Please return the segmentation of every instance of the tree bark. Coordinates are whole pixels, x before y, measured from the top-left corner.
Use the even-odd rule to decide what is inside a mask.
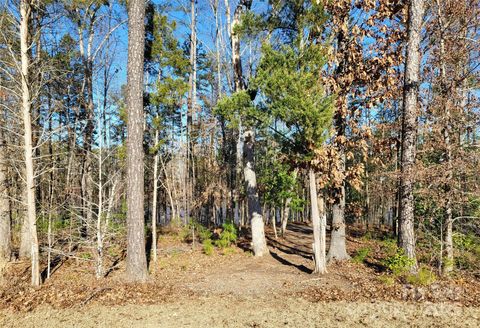
[[[313,169],[309,169],[309,177],[310,195],[311,211],[313,230],[313,250],[314,256],[315,268],[313,273],[320,274],[326,273],[326,219],[325,212],[323,206],[323,197],[320,201],[320,204],[318,204],[317,187],[315,173]],[[319,211],[319,205],[321,205],[321,217]]]
[[[286,232],[286,227],[287,227],[290,209],[290,206],[289,208],[292,199],[290,197],[286,199],[285,202],[283,209],[282,219],[281,226],[281,236],[284,237]]]
[[[445,147],[443,159],[446,166],[446,175],[445,180],[446,182],[443,187],[446,201],[444,208],[445,232],[445,251],[446,259],[443,263],[443,274],[449,274],[453,269],[454,262],[453,255],[453,216],[451,199],[452,195],[450,193],[451,188],[450,184],[452,180],[452,168],[451,159],[452,155],[451,144],[451,124],[450,103],[448,93],[446,67],[445,57],[446,53],[445,46],[445,33],[444,29],[445,27],[443,13],[442,13],[440,1],[436,1],[440,35],[440,77],[441,79],[440,84],[443,109],[443,124],[442,131]]]
[[[192,135],[193,129],[193,118],[195,114],[197,105],[196,106],[197,96],[197,44],[196,21],[196,0],[190,0],[191,6],[190,45],[190,65],[189,84],[190,86],[189,91],[187,115],[187,122],[186,139],[187,143],[186,148],[186,172],[185,177],[186,191],[186,205],[185,207],[187,223],[190,217],[190,204],[193,199],[195,187],[194,184],[194,147]]]
[[[8,196],[8,179],[7,164],[6,143],[3,137],[3,130],[0,128],[0,273],[6,262],[10,261],[11,255],[11,230],[10,207],[10,202]]]
[[[254,169],[254,152],[253,148],[254,144],[254,134],[251,130],[245,132],[245,147],[244,145],[245,160],[244,175],[246,183],[248,202],[248,211],[251,222],[252,238],[253,251],[255,256],[259,257],[269,252],[266,243],[263,218],[261,212],[261,208],[257,191],[256,175]]]
[[[155,149],[154,166],[153,181],[152,211],[152,257],[153,263],[157,263],[157,211],[158,205],[157,207],[158,191],[158,176],[159,154],[158,149]],[[157,147],[159,142],[159,133],[158,128],[155,132],[155,147]]]
[[[339,261],[348,260],[350,257],[346,250],[345,216],[345,181],[343,181],[342,185],[339,189],[338,193],[338,197],[333,205],[333,209],[332,226],[330,246],[327,258],[328,261]],[[341,165],[340,163],[342,174],[346,173],[345,172],[345,152],[342,144],[341,149]]]
[[[29,81],[29,68],[30,64],[29,55],[29,46],[28,41],[29,37],[29,24],[31,12],[31,7],[29,1],[25,0],[21,0],[20,5],[20,40],[21,52],[22,94],[22,109],[24,129],[24,145],[25,167],[26,193],[27,215],[28,229],[30,237],[30,243],[31,251],[30,255],[31,261],[31,281],[32,285],[36,286],[40,285],[39,252],[36,224],[35,184],[34,161],[33,156],[34,150],[32,142],[31,97],[31,93]]]
[[[144,222],[144,163],[143,140],[143,96],[144,36],[145,24],[144,26],[145,6],[145,1],[130,1],[128,5],[128,58],[127,81],[127,102],[128,118],[127,127],[128,131],[127,142],[127,175],[128,179],[127,198],[127,265],[126,270],[127,278],[132,281],[145,281],[147,277],[147,265],[145,249]]]
[[[422,25],[424,10],[424,0],[412,0],[409,5],[408,26],[408,40],[406,58],[403,97],[402,140],[401,174],[400,189],[399,246],[403,248],[407,256],[416,262],[415,247],[414,216],[414,197],[413,193],[415,180],[414,175],[416,151],[417,98],[419,93],[420,49],[420,42]],[[411,269],[416,272],[416,263]]]
[[[231,51],[234,81],[233,89],[235,93],[246,89],[243,77],[242,64],[240,52],[240,40],[237,33],[234,32],[235,27],[241,23],[241,16],[245,9],[245,2],[249,1],[241,0],[237,6],[234,12],[232,24],[228,23],[231,41]],[[238,113],[238,137],[236,147],[236,184],[234,192],[234,220],[237,225],[240,223],[240,210],[241,206],[240,193],[242,182],[242,174],[241,176],[244,155],[243,151],[244,147],[244,135],[241,115]],[[226,1],[227,11],[228,17],[230,12],[228,1]]]

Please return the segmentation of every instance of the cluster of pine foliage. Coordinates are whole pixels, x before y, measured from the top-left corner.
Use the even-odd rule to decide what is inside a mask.
[[[250,231],[254,256],[266,255],[265,224],[272,224],[275,233],[285,234],[290,220],[312,223],[315,272],[325,273],[328,261],[349,259],[346,235],[350,225],[368,231],[387,230],[398,239],[399,252],[387,266],[394,268],[399,260],[413,272],[418,269],[417,249],[430,255],[427,264],[446,274],[456,269],[479,270],[480,242],[480,163],[479,56],[480,4],[478,0],[379,0],[222,0],[135,1],[93,0],[1,0],[0,15],[0,268],[15,258],[32,260],[32,285],[41,284],[40,272],[45,266],[48,279],[54,257],[74,257],[94,262],[96,277],[103,277],[118,247],[126,249],[128,277],[139,282],[148,276],[144,238],[151,239],[151,260],[157,261],[158,226],[179,225],[201,230],[206,253],[213,247],[208,228],[224,226],[225,232],[218,245],[229,246],[238,229]],[[331,232],[327,245],[327,227]]]

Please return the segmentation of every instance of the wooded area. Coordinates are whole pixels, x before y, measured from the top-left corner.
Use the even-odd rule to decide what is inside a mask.
[[[323,275],[332,270],[357,270],[352,264],[375,268],[389,282],[428,285],[435,280],[453,283],[459,279],[478,281],[480,274],[480,2],[476,0],[336,0],[171,0],[1,0],[0,13],[0,274],[5,282],[20,274],[17,263],[26,265],[32,286],[40,286],[61,272],[64,262],[81,263],[90,276],[106,280],[119,268],[125,281],[141,282],[162,278],[162,240],[173,234],[198,253],[191,261],[202,263],[201,257],[228,253],[240,248],[255,260],[273,255],[289,235],[304,246],[291,251],[308,259],[302,271]]]

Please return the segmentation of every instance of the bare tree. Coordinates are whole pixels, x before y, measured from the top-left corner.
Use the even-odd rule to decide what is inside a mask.
[[[29,68],[30,64],[29,53],[29,23],[31,15],[31,3],[27,0],[20,1],[20,34],[21,56],[22,101],[22,107],[24,131],[24,148],[25,164],[26,196],[28,225],[28,229],[30,237],[31,246],[31,279],[32,285],[37,286],[40,284],[39,255],[39,249],[37,233],[36,220],[35,187],[35,179],[33,154],[32,133],[31,102],[31,93],[29,81]]]

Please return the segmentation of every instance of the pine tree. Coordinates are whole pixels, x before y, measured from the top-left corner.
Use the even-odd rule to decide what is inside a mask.
[[[128,3],[129,25],[129,34],[127,86],[127,108],[128,114],[127,123],[128,127],[127,152],[127,174],[128,178],[127,201],[127,266],[126,270],[127,278],[132,281],[145,281],[148,275],[145,250],[144,221],[144,177],[143,128],[144,124],[143,105],[144,42],[145,38],[144,32],[145,1],[133,1]]]
[[[255,82],[260,92],[265,98],[265,108],[273,117],[282,121],[290,132],[283,140],[288,156],[294,159],[299,167],[306,167],[310,183],[310,198],[314,237],[313,249],[315,258],[315,273],[326,273],[326,219],[323,207],[319,209],[317,190],[316,172],[319,162],[317,156],[327,138],[332,118],[332,97],[328,97],[325,93],[320,75],[322,68],[326,61],[325,56],[325,48],[320,44],[304,39],[301,35],[293,46],[282,46],[279,50],[275,50],[268,44],[263,46],[263,55],[257,71]]]

